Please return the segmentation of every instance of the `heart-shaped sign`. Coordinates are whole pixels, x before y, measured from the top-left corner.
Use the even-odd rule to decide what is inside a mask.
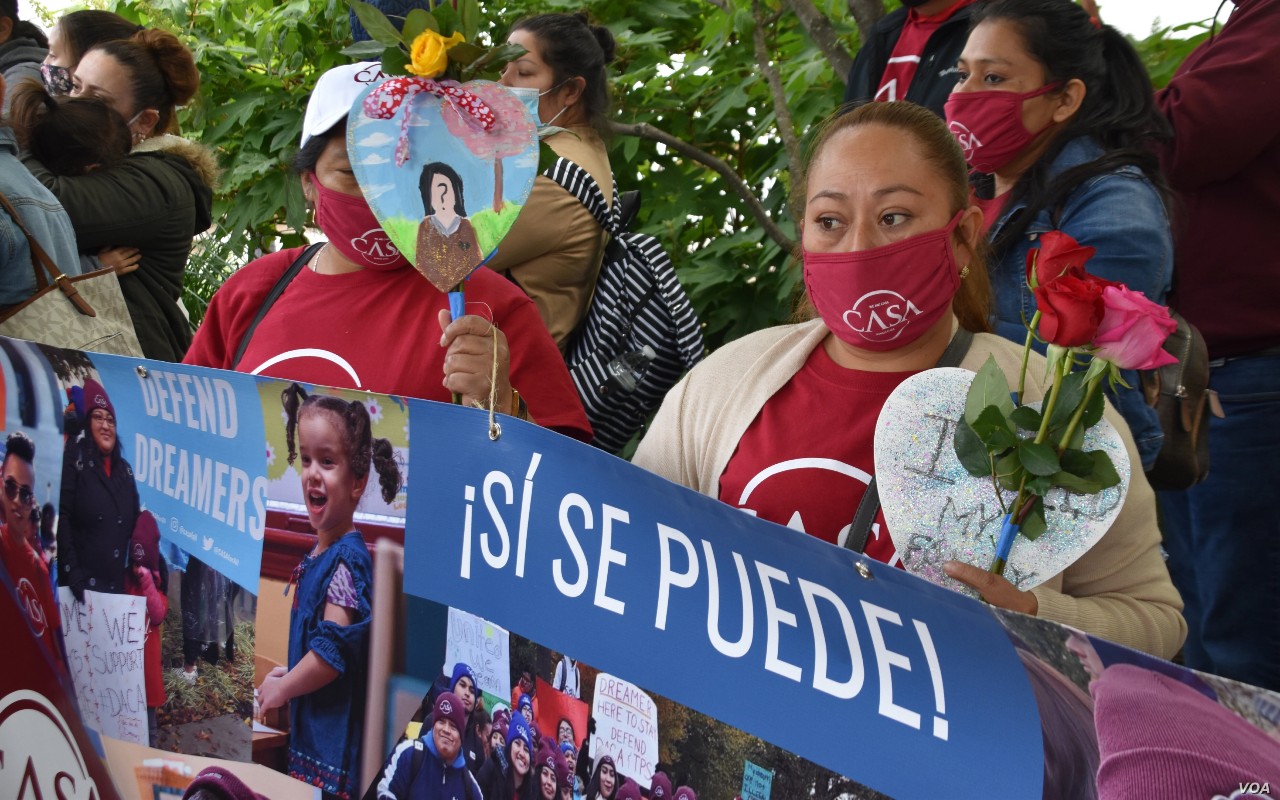
[[[369,87],[354,104],[348,118],[347,151],[358,182],[377,220],[400,252],[435,286],[446,293],[491,255],[512,225],[531,192],[539,161],[535,121],[522,101],[501,85],[483,80],[460,85],[400,76]]]
[[[914,375],[895,388],[878,417],[874,441],[875,470],[879,493],[892,540],[907,570],[933,582],[974,596],[972,590],[946,576],[941,565],[950,559],[987,569],[993,560],[1004,517],[992,478],[971,476],[958,461],[953,443],[956,424],[964,415],[965,400],[975,373],[959,368],[936,368]],[[1017,536],[1003,575],[1020,590],[1029,590],[1064,570],[1102,537],[1117,516],[1129,488],[1130,461],[1120,435],[1105,418],[1085,432],[1084,451],[1105,450],[1121,479],[1120,484],[1096,494],[1071,493],[1056,487],[1044,498],[1047,531],[1033,541]],[[1011,506],[1016,492],[1002,492],[1005,506]]]

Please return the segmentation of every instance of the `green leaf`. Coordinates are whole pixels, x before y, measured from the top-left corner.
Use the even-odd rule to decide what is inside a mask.
[[[967,395],[964,418],[972,425],[987,407],[994,406],[1006,417],[1013,411],[1014,407],[1007,379],[996,363],[993,356],[989,356],[987,360],[975,376]]]
[[[460,24],[464,38],[468,41],[474,40],[478,32],[482,21],[480,9],[477,0],[458,0],[458,7]]]
[[[1083,399],[1084,395],[1083,372],[1073,372],[1061,379],[1061,386],[1059,390],[1059,395],[1050,418],[1050,430],[1057,430],[1068,422]]]
[[[953,439],[953,444],[958,460],[969,474],[978,477],[988,477],[991,473],[991,465],[990,456],[986,447],[970,425],[962,419],[958,421]]]
[[[375,58],[382,54],[386,46],[382,43],[375,40],[362,40],[362,41],[354,43],[339,51],[344,55],[363,60]]]
[[[1120,484],[1121,479],[1109,457],[1105,451],[1098,450],[1086,453],[1094,460],[1094,468],[1091,475],[1100,485],[1103,490]]]
[[[538,174],[541,174],[554,165],[560,156],[545,142],[539,142],[539,151]]]
[[[407,74],[407,66],[409,62],[409,56],[401,47],[389,47],[384,52],[381,59],[381,68],[384,73],[388,75],[403,75]]]
[[[1030,474],[1038,476],[1050,476],[1059,471],[1060,467],[1059,460],[1053,448],[1047,444],[1025,441],[1018,445],[1017,453],[1020,463]]]
[[[996,477],[1003,488],[1014,492],[1018,489],[1022,479],[1026,472],[1018,457],[1018,453],[1016,450],[996,460]]]
[[[488,70],[496,66],[505,64],[524,55],[527,51],[523,46],[508,43],[487,49],[483,56],[469,64],[468,68],[473,74]]]
[[[1063,471],[1082,477],[1090,476],[1093,471],[1093,460],[1089,455],[1077,449],[1067,449],[1059,457]]]
[[[400,32],[378,8],[362,0],[347,0],[360,22],[369,34],[371,38],[387,46],[405,44]]]
[[[1042,418],[1040,412],[1028,406],[1018,406],[1009,416],[1010,421],[1020,429],[1030,431],[1037,431],[1040,426]]]
[[[1048,478],[1051,483],[1068,491],[1083,494],[1092,494],[1101,490],[1102,485],[1092,478],[1087,476],[1081,476],[1065,471],[1061,471]]]
[[[483,48],[477,46],[468,42],[461,42],[454,45],[448,49],[448,58],[452,61],[463,65],[469,68],[476,62],[480,60],[486,55],[487,51]]]
[[[1027,492],[1036,496],[1041,497],[1045,495],[1052,489],[1053,485],[1050,476],[1039,476],[1027,481],[1026,486]]]
[[[1037,502],[1023,521],[1018,533],[1030,541],[1034,541],[1047,530],[1043,500]]]
[[[458,26],[457,13],[453,6],[446,2],[442,2],[433,9],[432,13],[439,27],[439,33],[446,38],[452,35]]]
[[[434,17],[426,10],[422,8],[414,8],[406,15],[402,33],[404,42],[411,44],[420,34],[427,30],[436,31],[437,27]]]
[[[989,451],[996,452],[1001,452],[1018,445],[1019,439],[1012,431],[1007,420],[998,408],[989,405],[981,413],[972,425],[973,430],[986,446]]]
[[[1089,428],[1096,424],[1102,419],[1105,407],[1105,399],[1104,392],[1100,391],[1096,391],[1087,405],[1080,424],[1084,428]]]

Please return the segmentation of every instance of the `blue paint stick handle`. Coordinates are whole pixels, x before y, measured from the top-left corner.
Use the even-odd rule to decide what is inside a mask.
[[[1013,523],[1011,519],[1011,515],[1006,515],[1003,521],[1000,538],[997,545],[996,558],[1007,561],[1015,538],[1019,531],[1020,526]]]

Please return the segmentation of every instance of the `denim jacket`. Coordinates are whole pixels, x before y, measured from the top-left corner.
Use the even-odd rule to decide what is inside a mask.
[[[363,730],[372,590],[372,563],[360,533],[351,530],[318,556],[306,556],[298,569],[296,592],[290,622],[288,669],[293,669],[309,651],[339,672],[337,679],[312,693],[295,698],[290,705],[291,739],[288,762],[289,775],[340,797],[356,797],[364,788],[359,781],[360,744]],[[323,619],[329,582],[340,563],[348,566],[360,604],[352,624],[345,627]]]
[[[1172,281],[1173,247],[1169,218],[1159,193],[1136,166],[1129,166],[1090,178],[1069,194],[1058,208],[1041,209],[1027,228],[1025,240],[1014,245],[990,271],[994,295],[993,328],[997,334],[1021,343],[1026,339],[1024,320],[1030,320],[1036,309],[1035,298],[1025,279],[1026,256],[1041,234],[1057,229],[1071,236],[1082,245],[1096,247],[1096,254],[1087,264],[1088,271],[1105,279],[1117,281],[1159,303],[1164,302]],[[1107,393],[1129,425],[1145,467],[1151,467],[1164,439],[1156,412],[1144,402],[1135,371],[1127,370],[1121,373],[1132,388]],[[1104,151],[1092,138],[1082,137],[1067,143],[1053,163],[1049,177],[1102,156]],[[992,241],[1016,214],[1025,210],[1024,202],[1007,206],[989,230]]]
[[[17,145],[12,128],[0,124],[0,190],[15,208],[27,228],[62,272],[69,276],[81,275],[81,264],[70,218],[56,197],[31,174],[17,157]],[[0,305],[10,305],[24,301],[35,292],[36,287],[29,244],[21,229],[6,211],[0,210]]]

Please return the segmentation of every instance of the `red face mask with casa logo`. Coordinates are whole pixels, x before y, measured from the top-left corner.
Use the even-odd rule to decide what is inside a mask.
[[[408,262],[384,232],[363,196],[354,196],[326,188],[312,174],[311,181],[317,192],[315,214],[315,224],[324,232],[330,243],[348,259],[366,269],[388,271],[408,266]]]
[[[845,343],[860,349],[878,351],[893,350],[915,341],[947,312],[960,282],[950,238],[963,213],[959,211],[945,227],[873,249],[851,252],[823,253],[803,252],[804,279],[811,300],[826,326]]]
[[[945,103],[944,110],[948,128],[961,146],[967,163],[981,173],[992,173],[1004,167],[1023,151],[1032,140],[1051,125],[1052,121],[1036,132],[1028,131],[1022,121],[1022,106],[1025,101],[1057,89],[1060,84],[1056,82],[1026,93],[1019,93],[993,90],[969,92],[953,92]]]

